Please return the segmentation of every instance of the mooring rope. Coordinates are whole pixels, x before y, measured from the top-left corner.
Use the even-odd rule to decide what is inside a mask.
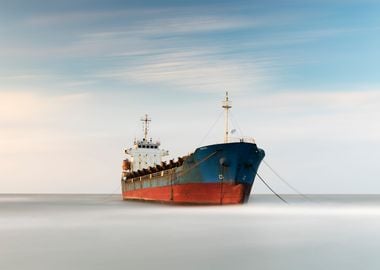
[[[312,201],[309,197],[299,191],[293,186],[289,183],[274,170],[264,159],[263,162],[278,178],[286,185],[286,186],[299,195],[308,200]]]
[[[271,188],[261,176],[257,173],[256,174],[259,178],[269,190],[281,200],[285,203],[288,204],[288,202],[284,199]]]
[[[100,202],[106,202],[111,200],[111,196],[112,197],[116,195],[120,195],[120,193],[115,193],[118,191],[122,190],[121,182],[116,186],[115,187],[115,188],[111,193],[107,194],[106,193],[104,197],[101,201],[100,199]]]

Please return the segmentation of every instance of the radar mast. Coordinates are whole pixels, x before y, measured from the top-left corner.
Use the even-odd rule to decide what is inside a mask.
[[[151,120],[152,119],[148,118],[148,114],[144,114],[146,115],[142,118],[141,119],[141,120],[143,123],[144,138],[146,142],[147,140],[147,136],[149,128],[149,123]]]
[[[231,102],[229,100],[228,95],[228,91],[226,91],[225,101],[224,99],[222,107],[223,108],[225,109],[225,124],[224,139],[224,143],[228,143],[229,137],[229,118],[228,111],[231,107],[232,109]]]

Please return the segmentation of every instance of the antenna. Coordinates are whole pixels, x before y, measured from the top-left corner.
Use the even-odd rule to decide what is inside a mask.
[[[149,128],[149,122],[151,121],[150,117],[149,119],[147,114],[145,114],[145,117],[141,118],[142,123],[143,121],[143,125],[144,137],[145,141],[147,140],[147,136]]]
[[[223,108],[225,109],[225,126],[224,139],[224,143],[228,143],[229,127],[228,129],[229,122],[228,115],[228,111],[231,107],[232,109],[231,102],[229,100],[228,95],[228,91],[226,91],[225,101],[224,99],[222,107]]]

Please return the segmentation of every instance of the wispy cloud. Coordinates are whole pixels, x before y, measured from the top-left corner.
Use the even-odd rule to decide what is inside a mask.
[[[95,77],[100,78],[105,78],[146,85],[156,84],[166,87],[186,90],[207,91],[219,91],[226,88],[245,89],[271,77],[268,71],[276,66],[274,58],[262,57],[247,57],[237,54],[229,58],[231,48],[234,41],[232,40],[220,43],[207,41],[192,35],[207,32],[212,33],[229,30],[238,30],[257,27],[268,21],[259,18],[211,16],[187,14],[183,17],[176,16],[171,18],[158,17],[138,24],[132,25],[122,31],[99,32],[84,34],[79,42],[75,46],[89,52],[93,46],[101,50],[108,57],[119,58],[117,65],[104,68],[99,71]],[[188,44],[184,43],[184,34],[194,41]]]
[[[48,76],[42,74],[30,73],[23,73],[25,74],[20,73],[22,74],[18,74],[2,75],[0,77],[0,84],[1,82],[10,81],[27,81],[39,79],[47,78]],[[1,91],[1,87],[0,89]]]
[[[28,25],[42,27],[51,31],[56,27],[66,29],[67,24],[95,23],[95,27],[73,28],[73,33],[63,32],[68,37],[62,42],[49,42],[45,45],[40,41],[1,48],[0,55],[6,59],[25,59],[41,61],[55,59],[62,61],[81,62],[85,59],[89,62],[94,62],[98,67],[78,72],[85,75],[85,79],[72,78],[68,80],[84,85],[103,79],[117,80],[122,82],[149,86],[156,84],[160,87],[165,88],[213,92],[227,88],[239,90],[257,88],[258,84],[273,81],[280,76],[280,71],[284,66],[278,56],[268,56],[269,54],[255,52],[271,46],[276,47],[298,43],[303,43],[331,37],[345,33],[345,29],[324,29],[296,31],[297,32],[282,31],[238,41],[219,34],[232,32],[262,30],[275,26],[294,23],[305,18],[297,14],[287,12],[278,14],[246,15],[229,7],[217,8],[217,12],[203,11],[198,8],[189,9],[179,8],[137,8],[106,11],[80,11],[52,14],[43,14],[29,18],[24,22]],[[296,57],[287,58],[286,66],[297,64],[300,60]],[[13,75],[14,80],[34,79],[32,77]],[[71,74],[73,78],[79,74]],[[11,82],[11,75],[7,80]]]
[[[220,43],[212,42],[204,42],[191,35],[195,33],[225,31],[231,29],[237,31],[247,28],[265,27],[274,23],[268,19],[256,19],[252,20],[235,18],[200,17],[196,18],[155,19],[156,21],[120,32],[103,32],[84,35],[82,40],[83,48],[91,48],[91,45],[102,46],[106,57],[122,57],[116,68],[103,69],[98,75],[105,77],[143,84],[161,83],[166,87],[171,85],[189,90],[210,89],[211,92],[224,87],[236,89],[253,88],[259,83],[275,81],[284,65],[278,56],[268,56],[264,53],[255,53],[255,50],[270,47],[277,47],[305,43],[334,38],[359,30],[357,29],[319,29],[279,33],[261,37],[253,40],[239,42],[239,49],[237,49],[235,40],[224,40]],[[306,60],[292,55],[292,57],[286,57],[286,67],[304,62]],[[194,41],[189,44],[184,43],[184,35],[188,35]],[[107,51],[112,51],[111,55],[107,55]]]
[[[219,59],[210,55],[197,55],[193,53],[187,54],[183,52],[176,54],[163,54],[141,61],[132,67],[127,67],[104,72],[99,77],[109,78],[142,84],[161,85],[179,90],[192,90],[206,92],[221,91],[224,89],[234,89],[237,91],[245,89],[258,83],[267,78],[265,67],[261,66],[259,61],[252,63],[243,59],[238,60],[234,59]]]
[[[72,41],[68,44],[45,47],[25,47],[25,57],[60,58],[96,57],[108,58],[110,65],[99,67],[97,71],[86,76],[91,81],[105,78],[143,85],[159,84],[163,87],[212,92],[227,88],[240,89],[252,86],[269,77],[268,70],[273,63],[273,59],[256,57],[245,58],[240,56],[234,58],[227,55],[233,41],[219,43],[203,36],[204,33],[213,34],[222,31],[237,31],[248,28],[254,28],[269,22],[269,20],[261,18],[252,18],[245,16],[227,16],[204,14],[179,13],[174,16],[165,16],[166,13],[154,13],[151,9],[148,13],[155,14],[151,18],[147,17],[144,21],[134,20],[115,31],[92,31],[74,36]],[[51,20],[81,20],[81,16],[75,14],[55,16],[36,21],[45,24],[49,24]],[[97,15],[91,13],[88,19],[96,21]],[[109,12],[101,13],[102,19],[109,17]],[[17,52],[17,48],[8,48],[15,54],[23,54]],[[184,42],[187,38],[192,39],[190,43]],[[3,50],[4,54],[9,52]],[[120,11],[115,14],[120,15]]]
[[[285,46],[289,46],[297,44],[311,43],[326,40],[340,38],[343,36],[361,32],[364,29],[352,28],[321,28],[319,29],[304,30],[292,31],[283,31],[259,38],[255,40],[247,41],[242,45],[246,48],[252,48],[250,49],[259,48],[275,47],[279,48]]]
[[[132,8],[116,10],[85,10],[79,11],[75,10],[71,11],[64,11],[66,12],[59,11],[48,13],[34,14],[31,16],[25,18],[21,23],[35,27],[41,27],[64,26],[81,23],[107,22],[122,18],[134,18],[142,16],[156,16],[166,11],[168,9],[154,8]]]

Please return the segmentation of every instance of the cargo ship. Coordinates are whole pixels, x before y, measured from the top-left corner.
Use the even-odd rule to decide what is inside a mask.
[[[123,200],[138,200],[182,204],[220,205],[229,204],[240,204],[248,201],[258,168],[265,155],[264,151],[258,147],[253,139],[246,140],[242,138],[235,142],[230,141],[230,136],[228,116],[229,111],[232,107],[227,92],[222,107],[225,111],[224,143],[208,145],[197,148],[193,153],[163,163],[164,157],[168,156],[168,151],[160,149],[160,142],[148,137],[149,122],[152,120],[147,115],[143,118],[144,136],[141,140],[134,140],[133,147],[124,150],[128,157],[123,160],[121,182]]]

